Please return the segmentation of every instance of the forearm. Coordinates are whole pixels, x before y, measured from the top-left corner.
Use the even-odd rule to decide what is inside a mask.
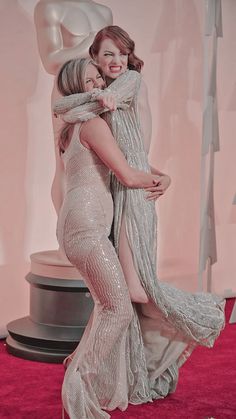
[[[53,110],[56,115],[62,115],[62,119],[66,122],[73,123],[80,121],[85,121],[94,118],[102,113],[109,111],[96,100],[96,96],[101,93],[101,89],[93,89],[92,91],[81,93],[77,93],[59,98],[53,105]]]
[[[114,173],[115,175],[122,184],[127,187],[130,188],[140,189],[144,188],[151,187],[156,183],[154,175],[129,167],[126,171],[121,174],[122,173]]]
[[[71,115],[73,111],[73,108],[75,108],[88,102],[92,99],[92,96],[94,91],[90,91],[92,92],[77,93],[66,96],[64,96],[58,99],[53,105],[53,110],[56,115],[65,114],[67,114],[67,116]],[[88,108],[94,104],[92,101],[87,107],[86,105],[86,113]],[[79,112],[81,112],[82,114],[83,108],[79,108]],[[67,111],[71,111],[70,115]]]
[[[118,107],[125,103],[129,106],[131,103],[139,88],[141,81],[141,74],[136,71],[132,70],[128,70],[121,75],[110,84],[108,88],[105,88],[101,94],[106,94],[106,92],[113,94],[116,101],[117,107]]]
[[[104,107],[96,98],[98,96],[102,97],[107,94],[113,94],[115,99],[117,107],[121,107],[124,109],[129,106],[133,99],[137,86],[140,82],[140,74],[135,71],[130,70],[118,77],[108,88],[101,91],[92,93],[90,96],[86,97],[84,93],[73,95],[73,103],[69,96],[62,98],[54,104],[54,112],[57,114],[62,114],[62,119],[66,122],[74,123],[86,121],[94,118],[102,113],[110,110]]]

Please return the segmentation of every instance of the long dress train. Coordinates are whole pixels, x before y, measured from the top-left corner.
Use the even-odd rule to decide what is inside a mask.
[[[144,191],[140,189],[129,189],[124,186],[112,174],[111,179],[111,187],[114,203],[113,238],[115,249],[118,254],[119,248],[119,240],[122,217],[125,217],[126,232],[130,248],[132,252],[134,266],[143,287],[150,300],[152,316],[145,316],[140,305],[134,304],[134,315],[128,329],[126,343],[126,362],[128,386],[128,402],[136,404],[162,397],[175,390],[178,379],[178,369],[188,357],[197,344],[212,347],[215,340],[224,326],[224,302],[222,298],[208,293],[188,293],[170,286],[158,280],[156,273],[156,231],[157,224],[155,206],[153,202],[146,200]],[[129,165],[143,171],[150,172],[147,155],[144,146],[138,112],[138,94],[140,89],[141,75],[135,71],[128,70],[111,84],[108,89],[116,96],[118,108],[115,112],[107,112],[103,115],[111,129],[115,138]],[[77,94],[62,98],[56,104],[54,108],[55,112],[62,115],[63,119],[70,122],[83,121],[94,117],[105,111],[96,100],[97,91],[92,93]]]

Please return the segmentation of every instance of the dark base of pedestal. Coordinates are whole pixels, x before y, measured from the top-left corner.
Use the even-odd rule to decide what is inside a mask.
[[[19,357],[31,360],[53,363],[60,363],[69,355],[74,351],[80,341],[93,309],[94,304],[88,289],[85,284],[81,279],[67,279],[69,275],[62,278],[59,276],[61,268],[57,266],[57,277],[49,275],[54,273],[54,266],[49,264],[49,257],[52,252],[46,252],[30,255],[35,264],[39,255],[44,256],[36,263],[47,271],[49,276],[39,275],[31,272],[27,274],[26,279],[30,285],[30,309],[29,316],[18,319],[11,322],[6,326],[10,336],[6,340],[8,352]],[[69,269],[74,268],[66,265],[62,273]],[[45,265],[43,262],[45,258]]]
[[[6,338],[7,349],[8,352],[14,355],[25,359],[53,363],[61,363],[64,359],[67,356],[73,352],[81,338],[84,331],[84,327],[67,327],[51,325],[40,324],[33,322],[28,316],[11,322],[7,326],[10,336]]]

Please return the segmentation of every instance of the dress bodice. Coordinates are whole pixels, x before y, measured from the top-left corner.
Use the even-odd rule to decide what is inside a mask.
[[[80,133],[81,123],[75,124],[69,145],[62,155],[65,170],[66,180],[66,191],[68,192],[75,188],[82,187],[100,189],[101,187],[109,190],[110,178],[109,170],[103,163],[93,150],[89,149],[82,144],[80,140]]]
[[[80,131],[82,124],[78,123],[74,125],[72,136],[68,145],[62,156],[65,172],[65,190],[64,199],[59,212],[57,226],[57,236],[61,249],[66,253],[65,248],[72,237],[77,237],[78,233],[82,241],[82,231],[86,235],[88,231],[93,238],[96,232],[102,232],[109,237],[113,218],[113,202],[110,190],[110,175],[109,170],[103,163],[93,150],[86,147],[80,142]]]

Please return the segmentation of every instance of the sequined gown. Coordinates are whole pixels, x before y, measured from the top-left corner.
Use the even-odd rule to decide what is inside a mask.
[[[66,371],[62,391],[64,406],[70,418],[104,418],[109,416],[101,411],[100,406],[112,408],[119,406],[124,409],[127,404],[127,393],[125,356],[127,331],[133,315],[133,311],[127,287],[119,261],[114,248],[108,237],[110,233],[113,216],[113,203],[110,191],[110,178],[109,171],[93,151],[86,148],[81,144],[79,134],[80,124],[75,124],[71,142],[62,157],[64,162],[66,177],[66,192],[64,201],[59,214],[57,228],[57,236],[60,245],[73,265],[77,267],[84,279],[92,295],[95,305],[94,311],[73,360]]]
[[[156,272],[156,213],[154,203],[146,200],[142,190],[138,189],[129,189],[124,186],[112,175],[111,182],[111,187],[114,203],[113,237],[115,249],[119,252],[119,239],[122,219],[125,219],[126,232],[133,259],[133,263],[142,285],[150,300],[151,316],[144,316],[143,306],[138,304],[133,305],[133,316],[124,334],[126,334],[124,352],[120,351],[118,356],[116,345],[109,361],[105,362],[99,372],[103,377],[103,389],[107,389],[108,394],[111,383],[118,389],[123,388],[123,400],[120,404],[114,396],[109,403],[104,404],[97,400],[101,407],[105,405],[109,410],[118,406],[121,410],[126,409],[128,403],[138,404],[164,397],[175,390],[178,379],[178,370],[197,344],[211,347],[224,325],[224,303],[220,297],[207,293],[201,293],[191,294],[175,288],[158,280]],[[145,150],[137,107],[141,78],[140,74],[135,71],[128,71],[109,85],[109,90],[116,96],[118,108],[114,113],[106,112],[104,116],[129,164],[133,167],[146,171],[150,171],[147,154]],[[96,100],[96,92],[72,95],[61,99],[55,104],[55,111],[63,116],[64,121],[76,122],[90,119],[105,111]],[[124,381],[117,379],[118,375],[111,372],[115,365],[119,370],[122,366],[126,369]],[[90,398],[89,393],[93,394],[99,389],[93,379],[93,387],[87,386],[85,405]],[[72,374],[73,369],[80,352],[80,344],[66,374]],[[74,394],[79,391],[80,382],[75,379],[74,384],[77,390],[68,387],[68,393]],[[111,326],[108,341],[112,336],[112,326]],[[83,418],[78,411],[77,416],[71,417]],[[85,418],[99,418],[100,416],[89,416]],[[95,339],[93,347],[96,354]],[[117,358],[121,364],[117,367]],[[84,405],[80,398],[80,406]],[[90,356],[96,356],[91,351]],[[76,403],[71,399],[71,404]]]

